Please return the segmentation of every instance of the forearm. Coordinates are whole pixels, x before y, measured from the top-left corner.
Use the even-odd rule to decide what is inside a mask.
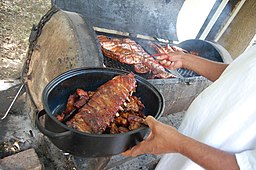
[[[222,73],[226,68],[229,65],[227,64],[213,61],[200,57],[193,55],[187,54],[182,57],[183,62],[183,68],[185,68],[193,71],[200,75],[201,75],[212,81],[213,81],[217,80]]]
[[[230,154],[217,149],[197,141],[180,133],[173,127],[162,123],[156,120],[151,116],[146,117],[146,121],[150,128],[151,132],[147,138],[143,141],[129,150],[122,154],[128,156],[135,156],[147,153],[148,154],[156,154],[175,153],[179,153],[187,157],[194,162],[204,168],[209,170],[214,169],[214,170],[223,169],[227,169],[234,170],[239,169],[236,159],[235,155]]]
[[[199,142],[193,139],[180,134],[179,146],[177,150],[179,153],[187,157],[196,163],[204,168],[209,170],[212,169],[216,170],[221,169],[225,169],[227,168],[231,170],[239,170],[239,167],[236,160],[235,155],[230,154],[226,152],[216,149],[205,144]]]

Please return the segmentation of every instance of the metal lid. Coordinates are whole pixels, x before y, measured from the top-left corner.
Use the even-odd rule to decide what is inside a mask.
[[[81,14],[85,18],[87,23],[89,23],[93,26],[103,28],[130,33],[132,35],[137,35],[137,34],[159,38],[173,41],[177,41],[176,28],[176,23],[178,14],[185,0],[146,0],[124,0],[120,1],[116,0],[115,1],[103,0],[78,0],[74,1],[66,0],[54,0],[52,4],[64,10],[75,12]]]

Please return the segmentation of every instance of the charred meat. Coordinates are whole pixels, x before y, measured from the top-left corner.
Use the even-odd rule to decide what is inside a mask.
[[[122,63],[133,65],[134,69],[137,73],[146,73],[150,72],[153,74],[152,78],[168,78],[175,77],[175,76],[165,70],[165,68],[154,59],[151,55],[144,51],[144,49],[138,44],[134,41],[128,38],[121,39],[113,38],[111,39],[103,35],[99,35],[98,37],[101,47],[101,49],[104,55],[105,56],[118,61]]]
[[[96,91],[92,92],[87,92],[81,89],[77,89],[75,93],[71,94],[66,105],[66,110],[61,114],[56,116],[57,119],[70,127],[78,130],[84,132],[97,134],[108,133],[114,134],[115,133],[122,133],[130,130],[134,130],[134,126],[135,122],[138,122],[137,128],[142,126],[143,121],[140,119],[144,119],[145,117],[143,113],[144,106],[138,97],[130,95],[136,90],[136,80],[133,73],[129,73],[131,74],[117,76],[107,82],[99,87]],[[66,116],[70,114],[75,108],[76,112],[72,118],[66,122],[64,122]],[[141,117],[139,118],[134,118],[132,117]]]

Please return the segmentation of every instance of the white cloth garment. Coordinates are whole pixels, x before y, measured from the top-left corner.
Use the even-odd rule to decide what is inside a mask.
[[[245,52],[231,63],[217,80],[203,91],[192,103],[185,115],[181,125],[178,130],[182,133],[204,143],[219,149],[235,154],[240,168],[245,170],[256,169],[256,45]],[[156,168],[158,170],[162,170],[166,169],[170,170],[191,170],[204,169],[183,155],[175,153],[171,153],[163,156]]]

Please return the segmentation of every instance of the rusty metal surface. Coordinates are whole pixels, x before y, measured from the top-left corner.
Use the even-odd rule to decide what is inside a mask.
[[[126,32],[133,34],[140,34],[164,39],[177,41],[176,28],[176,23],[178,14],[183,4],[184,0],[173,0],[169,1],[161,0],[121,0],[71,0],[53,0],[52,4],[64,10],[76,12],[82,15],[86,20],[94,26],[115,30]]]
[[[207,79],[201,76],[195,76],[197,77],[193,77],[182,79],[175,79],[177,78],[171,79],[163,79],[147,80],[151,83],[163,94],[165,101],[165,108],[164,115],[167,115],[175,113],[180,112],[186,111],[189,106],[192,102],[197,96],[199,94],[212,83]]]

